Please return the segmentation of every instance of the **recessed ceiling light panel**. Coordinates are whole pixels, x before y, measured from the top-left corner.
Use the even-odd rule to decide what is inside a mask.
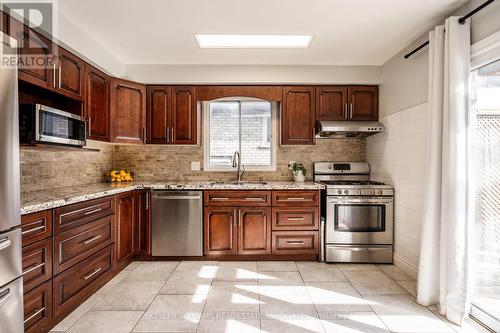
[[[308,48],[313,38],[313,35],[239,35],[217,34],[194,34],[195,38],[200,48]]]

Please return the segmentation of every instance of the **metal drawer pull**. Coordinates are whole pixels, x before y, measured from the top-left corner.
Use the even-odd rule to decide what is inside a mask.
[[[91,273],[85,276],[84,275],[84,280],[88,280],[89,279],[100,271],[101,271],[102,268],[101,267],[97,269],[96,269]]]
[[[225,197],[213,197],[215,198],[211,198],[210,200],[215,201],[222,201],[229,200],[229,198]]]
[[[31,229],[23,231],[20,233],[23,235],[33,232],[40,230],[41,230],[45,229],[45,225],[44,225]]]
[[[290,197],[285,200],[292,201],[296,201],[305,200],[305,198],[301,197],[300,198],[296,197],[295,198],[291,197]]]
[[[98,239],[102,237],[102,235],[99,235],[92,237],[84,241],[83,242],[84,245],[86,245],[93,242]]]
[[[245,200],[252,201],[261,201],[264,199],[260,197],[246,197]]]
[[[2,306],[12,294],[10,288],[8,288],[0,292],[0,306]]]
[[[304,217],[294,217],[296,218],[292,217],[287,218],[288,221],[303,221],[304,219]]]
[[[25,318],[24,323],[26,323],[32,319],[45,310],[45,307],[42,308],[36,311],[30,316],[26,319]]]
[[[83,213],[85,214],[83,215],[89,215],[95,213],[96,213],[102,210],[102,208],[98,208],[93,210]]]
[[[45,265],[45,263],[41,263],[36,265],[35,265],[31,267],[24,271],[23,272],[22,274],[25,275]]]
[[[287,244],[304,244],[304,241],[287,241]]]
[[[345,250],[357,252],[366,251],[385,251],[389,250],[386,248],[363,248],[355,247],[353,248],[346,248],[342,250]]]
[[[5,239],[0,240],[0,251],[5,249],[9,247],[12,243],[12,241],[7,237],[3,238]]]

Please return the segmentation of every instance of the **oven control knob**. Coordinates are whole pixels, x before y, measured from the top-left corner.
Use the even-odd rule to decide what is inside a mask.
[[[342,194],[342,190],[338,189],[340,190],[337,190],[337,194]]]
[[[375,194],[375,190],[370,190],[370,195],[374,195]]]
[[[349,191],[348,190],[344,190],[343,192],[346,196],[347,195]]]
[[[378,190],[377,193],[378,195],[382,195],[383,193],[383,191],[382,190]]]

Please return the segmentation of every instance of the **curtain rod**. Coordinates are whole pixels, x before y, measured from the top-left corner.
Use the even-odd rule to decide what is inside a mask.
[[[464,24],[468,18],[469,18],[489,5],[495,1],[496,0],[489,0],[484,3],[465,15],[460,18],[459,21],[460,24]],[[420,50],[429,44],[429,41],[426,41],[426,42],[422,44],[416,48],[412,51],[404,55],[404,59],[407,59]]]

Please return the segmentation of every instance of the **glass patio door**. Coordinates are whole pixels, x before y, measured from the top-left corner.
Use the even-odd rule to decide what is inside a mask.
[[[472,105],[470,118],[472,141],[471,172],[475,184],[474,211],[472,268],[474,277],[471,315],[495,331],[500,331],[500,60],[474,70],[471,77],[471,99]]]

